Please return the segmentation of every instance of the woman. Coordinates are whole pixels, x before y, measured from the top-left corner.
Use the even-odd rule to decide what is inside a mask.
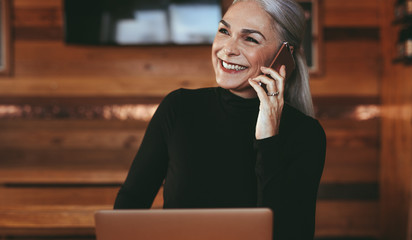
[[[305,21],[302,10],[293,0],[246,0],[234,2],[221,21],[212,48],[212,61],[219,87],[193,90],[180,89],[171,93],[162,101],[153,117],[125,182],[119,192],[115,204],[115,208],[149,208],[160,187],[164,181],[164,208],[214,208],[237,207],[270,207],[274,213],[274,239],[313,239],[317,190],[323,169],[325,154],[325,134],[317,120],[313,119],[313,108],[309,91],[307,69],[300,50]],[[286,70],[284,65],[279,72],[267,67],[284,40],[295,48],[293,55],[297,66],[291,76],[285,80]],[[261,83],[267,86],[262,88]]]

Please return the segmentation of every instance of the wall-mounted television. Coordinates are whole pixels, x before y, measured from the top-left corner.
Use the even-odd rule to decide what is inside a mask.
[[[211,44],[217,31],[218,22],[221,20],[222,14],[221,4],[220,0],[120,0],[116,1],[112,0],[64,0],[64,17],[65,39],[66,43],[71,44],[114,45],[165,45],[174,44],[178,45]]]

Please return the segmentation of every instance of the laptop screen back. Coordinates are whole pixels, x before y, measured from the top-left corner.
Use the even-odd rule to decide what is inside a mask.
[[[194,209],[140,210],[112,210],[100,211],[95,214],[96,232],[97,240],[193,240],[253,240],[257,239],[264,240],[272,240],[272,223],[273,219],[271,210],[260,208],[251,208],[249,209]]]

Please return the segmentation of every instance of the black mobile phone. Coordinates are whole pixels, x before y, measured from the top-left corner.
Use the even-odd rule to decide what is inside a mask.
[[[283,42],[272,62],[269,66],[278,72],[283,64],[286,68],[286,75],[285,79],[288,79],[294,70],[296,66],[295,61],[293,55],[293,47],[288,44],[290,43],[286,42]]]

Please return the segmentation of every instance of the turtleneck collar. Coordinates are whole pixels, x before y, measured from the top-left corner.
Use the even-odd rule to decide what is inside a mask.
[[[231,105],[234,107],[248,108],[249,107],[253,108],[259,105],[260,101],[259,101],[258,97],[252,98],[244,98],[232,93],[229,90],[218,87],[217,89],[220,94],[222,98],[222,99],[226,104]]]
[[[258,97],[249,99],[243,98],[239,96],[234,94],[228,90],[217,86],[216,90],[222,106],[225,112],[226,112],[231,115],[238,115],[236,116],[242,115],[242,116],[246,115],[250,115],[254,117],[257,117],[260,102]]]

